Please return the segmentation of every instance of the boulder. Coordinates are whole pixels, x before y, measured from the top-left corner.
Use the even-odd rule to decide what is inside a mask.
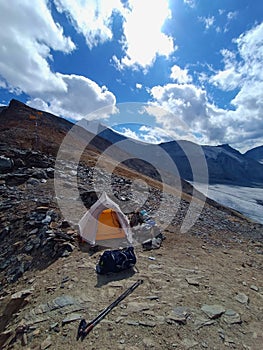
[[[8,158],[4,156],[0,156],[0,173],[4,173],[12,171],[13,167],[14,167],[14,163],[12,159],[10,158]]]

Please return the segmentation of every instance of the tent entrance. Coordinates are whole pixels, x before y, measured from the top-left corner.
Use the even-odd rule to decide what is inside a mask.
[[[91,244],[95,245],[97,240],[101,244],[103,240],[105,242],[105,246],[108,245],[112,246],[114,241],[117,243],[125,241],[125,245],[132,244],[132,234],[130,228],[128,219],[117,204],[107,196],[106,192],[103,192],[99,198],[81,218],[78,224],[81,238]]]
[[[96,236],[96,240],[102,240],[113,239],[124,238],[127,236],[126,235],[124,231],[121,227],[117,214],[113,209],[109,208],[110,209],[106,209],[101,212],[98,218],[98,226]]]

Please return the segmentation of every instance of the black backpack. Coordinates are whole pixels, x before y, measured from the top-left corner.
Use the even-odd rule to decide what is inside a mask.
[[[136,257],[134,251],[134,247],[129,247],[122,249],[118,250],[114,250],[104,251],[104,252],[100,258],[98,263],[96,266],[96,272],[99,274],[105,274],[111,272],[118,272],[132,268],[136,263]]]

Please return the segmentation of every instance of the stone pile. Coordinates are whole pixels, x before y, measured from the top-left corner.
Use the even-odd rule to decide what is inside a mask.
[[[16,281],[26,270],[36,268],[42,268],[48,265],[58,257],[71,253],[76,245],[76,232],[63,220],[55,202],[52,187],[49,183],[53,181],[55,159],[39,152],[27,150],[9,149],[2,148],[1,149],[2,154],[1,159],[5,160],[4,162],[0,161],[0,194],[1,198],[0,233],[1,244],[0,267],[0,289],[7,283]]]

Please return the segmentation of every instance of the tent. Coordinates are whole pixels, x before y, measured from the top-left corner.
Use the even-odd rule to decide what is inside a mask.
[[[107,195],[104,191],[99,198],[90,208],[83,216],[78,223],[80,235],[83,240],[91,244],[98,244],[98,241],[106,241],[109,245],[111,240],[122,239],[127,240],[131,245],[132,241],[131,232],[128,219],[117,204],[107,196]]]

